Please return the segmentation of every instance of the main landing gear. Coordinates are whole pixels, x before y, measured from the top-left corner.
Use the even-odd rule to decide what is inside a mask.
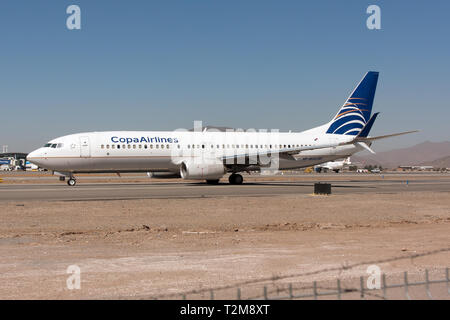
[[[229,177],[229,183],[235,185],[239,185],[243,183],[243,179],[242,175],[233,173]]]

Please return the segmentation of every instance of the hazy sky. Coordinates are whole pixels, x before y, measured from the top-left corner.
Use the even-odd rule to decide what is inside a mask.
[[[376,135],[421,128],[421,133],[382,141],[374,145],[375,151],[407,146],[426,140],[440,141],[449,140],[450,98],[450,24],[449,19],[450,1],[340,1],[186,0],[182,1],[166,0],[125,1],[77,0],[34,1],[2,0],[0,4],[0,104],[1,114],[0,145],[9,144],[9,151],[28,152],[55,137],[83,131],[126,130],[168,130],[193,127],[193,120],[202,120],[208,125],[289,130],[304,130],[328,122],[367,70],[380,71],[380,76],[373,110],[381,112],[370,134]],[[66,26],[66,9],[71,3],[81,7],[81,30],[68,30]],[[366,9],[372,3],[381,7],[381,30],[369,30],[366,26]]]

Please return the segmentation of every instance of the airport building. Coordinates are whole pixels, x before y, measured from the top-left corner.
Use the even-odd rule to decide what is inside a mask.
[[[25,153],[0,153],[0,169],[5,171],[14,170],[24,170],[26,165],[26,160],[27,154]]]
[[[432,166],[422,166],[406,165],[402,165],[398,167],[397,171],[433,171],[434,169],[434,167]]]

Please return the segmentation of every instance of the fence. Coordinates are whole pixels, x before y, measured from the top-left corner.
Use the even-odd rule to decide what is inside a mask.
[[[316,299],[407,299],[450,299],[450,272],[448,267],[432,272],[435,279],[431,279],[429,270],[425,269],[422,273],[407,274],[407,273],[390,275],[389,277],[385,274],[380,274],[380,286],[375,289],[368,289],[366,285],[367,277],[352,278],[344,279],[313,281],[311,285],[305,285],[305,281],[295,281],[295,278],[322,274],[335,271],[339,272],[361,266],[373,265],[402,260],[413,259],[444,252],[450,252],[450,247],[418,254],[389,258],[375,261],[363,262],[339,267],[329,268],[308,272],[245,281],[237,284],[205,289],[193,290],[181,293],[161,295],[145,298],[162,299],[200,299],[271,300]]]
[[[353,299],[357,297],[362,299],[367,298],[389,299],[389,291],[392,289],[401,289],[403,296],[397,292],[391,297],[395,299],[413,299],[410,292],[412,287],[424,287],[427,299],[434,299],[430,288],[432,285],[441,284],[445,284],[446,296],[442,295],[442,291],[438,297],[439,299],[450,298],[450,287],[449,268],[445,268],[445,278],[437,280],[430,280],[428,268],[425,271],[425,281],[408,282],[408,273],[404,271],[403,278],[404,282],[395,284],[387,284],[386,275],[384,274],[381,275],[382,282],[379,289],[367,289],[365,286],[365,278],[360,276],[359,287],[342,288],[342,279],[337,279],[335,287],[329,287],[319,286],[315,280],[312,287],[303,287],[302,290],[311,289],[311,293],[296,293],[293,284],[289,282],[286,294],[279,294],[284,292],[279,289],[271,295],[268,290],[268,286],[264,286],[261,296],[250,298],[256,300],[281,300],[304,299],[310,298],[316,300],[322,297],[330,296],[339,300],[352,293],[357,293],[358,296],[349,297]],[[239,287],[236,298],[241,299],[241,290]]]

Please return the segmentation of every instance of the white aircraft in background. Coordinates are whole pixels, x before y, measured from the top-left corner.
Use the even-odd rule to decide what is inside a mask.
[[[411,131],[375,137],[367,136],[378,114],[371,114],[378,77],[378,72],[368,72],[353,91],[332,120],[321,126],[301,132],[215,132],[204,130],[199,132],[175,131],[124,131],[79,133],[68,135],[51,140],[42,147],[30,153],[27,158],[30,162],[68,178],[67,183],[71,186],[76,185],[75,173],[100,173],[151,172],[156,176],[177,177],[192,180],[205,180],[209,183],[214,184],[227,173],[231,173],[228,180],[232,184],[242,184],[243,178],[239,172],[269,168],[280,170],[306,167],[346,157],[364,149],[374,153],[370,146],[374,140],[415,132]]]
[[[323,171],[333,171],[337,173],[346,166],[350,165],[351,164],[350,159],[350,157],[347,158],[342,160],[337,160],[328,162],[314,166],[314,170],[319,173]]]

